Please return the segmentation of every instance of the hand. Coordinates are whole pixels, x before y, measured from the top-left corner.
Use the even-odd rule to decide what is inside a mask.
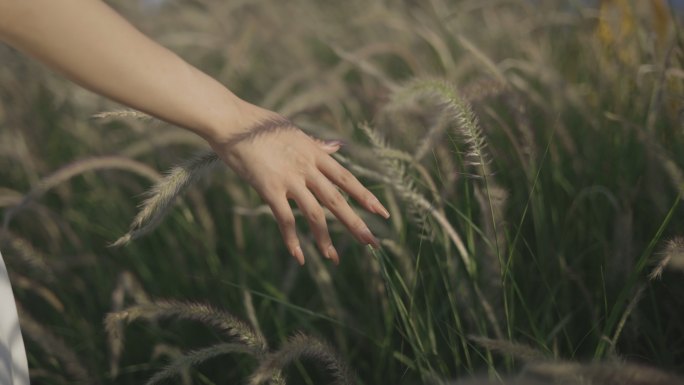
[[[241,124],[245,129],[210,142],[214,150],[225,162],[254,188],[270,207],[278,223],[281,234],[290,252],[300,265],[304,265],[304,257],[296,232],[295,219],[287,199],[293,199],[308,221],[318,247],[325,257],[339,265],[339,256],[331,241],[322,204],[330,210],[351,232],[361,243],[379,247],[379,243],[362,219],[355,213],[335,185],[345,191],[370,212],[389,218],[389,214],[376,197],[357,180],[353,175],[330,156],[341,147],[341,143],[336,141],[325,142],[310,137],[285,118],[272,112],[250,105],[242,115]]]

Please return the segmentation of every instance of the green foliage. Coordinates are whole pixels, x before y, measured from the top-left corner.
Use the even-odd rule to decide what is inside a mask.
[[[337,158],[377,194],[393,214],[388,222],[365,216],[382,243],[381,251],[361,247],[336,220],[328,224],[342,263],[338,268],[326,264],[307,235],[302,237],[308,263],[302,269],[289,257],[268,208],[250,188],[224,167],[200,178],[217,161],[196,137],[86,93],[10,50],[0,49],[0,208],[3,221],[0,243],[24,317],[23,326],[35,382],[49,384],[83,383],[124,384],[165,381],[178,375],[184,383],[282,382],[309,384],[359,382],[365,384],[437,384],[486,370],[493,379],[519,371],[556,380],[634,381],[649,370],[614,362],[632,360],[684,373],[682,254],[684,137],[681,122],[683,36],[676,16],[661,22],[670,30],[664,38],[654,32],[648,10],[634,11],[630,40],[609,40],[595,10],[569,2],[449,1],[288,1],[234,2],[213,0],[189,3],[169,1],[155,10],[137,8],[138,2],[114,2],[134,23],[250,101],[280,111],[313,135],[349,142]],[[126,247],[109,248],[133,220]],[[153,189],[138,218],[140,195]],[[590,360],[613,362],[608,365],[570,363]],[[163,180],[155,170],[173,169]],[[156,304],[149,298],[174,298]]]

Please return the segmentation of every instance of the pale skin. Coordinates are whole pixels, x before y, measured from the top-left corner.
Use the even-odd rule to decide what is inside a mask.
[[[250,184],[271,208],[290,254],[302,265],[305,261],[296,230],[295,218],[287,200],[294,200],[308,221],[310,229],[323,256],[338,264],[339,256],[329,235],[323,206],[328,208],[361,243],[378,247],[378,242],[364,222],[349,205],[338,189],[345,191],[367,210],[388,219],[389,214],[376,197],[347,170],[330,156],[341,147],[341,142],[316,140],[303,132],[279,115],[240,99],[224,86],[183,60],[177,55],[146,37],[103,2],[96,0],[0,0],[0,40],[38,59],[82,86],[119,102],[194,132],[206,140],[226,164]],[[278,126],[259,135],[248,135],[251,130],[263,128],[265,123]],[[235,139],[249,136],[249,141]]]

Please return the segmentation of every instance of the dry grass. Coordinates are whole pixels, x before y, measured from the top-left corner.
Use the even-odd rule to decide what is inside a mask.
[[[117,247],[125,245],[134,239],[141,236],[150,231],[160,223],[178,197],[183,193],[213,167],[219,163],[219,158],[214,152],[209,152],[197,156],[183,164],[172,169],[168,172],[166,176],[147,193],[147,198],[141,205],[141,209],[131,224],[128,232],[115,241],[112,246]]]
[[[627,1],[613,1],[603,10],[560,1],[439,0],[399,2],[353,0],[336,3],[307,0],[240,2],[204,0],[195,2],[112,2],[136,25],[251,102],[277,111],[318,137],[341,139],[348,144],[335,156],[383,201],[393,214],[389,223],[359,212],[382,241],[383,249],[374,252],[353,243],[346,229],[330,217],[329,229],[344,262],[335,268],[320,260],[302,271],[288,258],[269,210],[251,188],[229,177],[198,182],[218,159],[209,152],[179,165],[160,181],[158,173],[204,147],[186,133],[86,93],[12,51],[0,47],[0,209],[5,220],[2,247],[19,299],[41,328],[26,327],[26,340],[43,343],[58,339],[84,372],[61,361],[51,347],[29,342],[32,371],[42,383],[64,384],[90,373],[94,382],[130,384],[179,377],[187,383],[233,383],[247,379],[308,384],[357,381],[347,361],[364,383],[444,383],[482,371],[515,384],[638,383],[648,380],[676,382],[680,379],[622,359],[635,356],[668,372],[684,372],[681,262],[683,154],[680,113],[684,91],[682,31],[678,17]],[[622,7],[629,28],[606,23],[611,7]],[[134,200],[150,181],[158,182],[137,211]],[[109,343],[100,328],[102,317],[108,310]],[[137,319],[150,322],[146,328],[123,328]],[[171,346],[161,358],[153,353],[159,344]],[[107,248],[107,242],[116,238],[125,248]],[[160,319],[184,320],[171,328]],[[134,216],[127,235],[118,236]],[[301,227],[302,244],[311,243]]]
[[[253,329],[227,312],[217,310],[209,306],[195,303],[184,303],[172,301],[155,301],[136,305],[107,315],[105,322],[105,326],[110,336],[110,344],[123,348],[123,331],[119,326],[122,322],[127,324],[140,319],[154,321],[169,318],[197,321],[217,330],[235,342],[219,343],[206,348],[195,350],[176,356],[170,364],[160,370],[146,382],[150,385],[155,384],[187,372],[189,368],[202,364],[221,355],[236,353],[245,354],[258,361],[258,366],[250,377],[249,384],[260,384],[267,382],[285,385],[285,380],[282,373],[286,367],[303,358],[322,363],[333,378],[335,384],[347,385],[356,384],[355,376],[351,370],[331,346],[319,339],[300,333],[295,335],[276,351],[271,352],[261,332]],[[117,359],[116,369],[112,375],[117,376],[119,351],[115,348],[114,353]]]

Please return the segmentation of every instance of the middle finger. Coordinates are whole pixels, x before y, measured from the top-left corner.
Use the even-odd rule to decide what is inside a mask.
[[[333,245],[328,230],[324,211],[312,193],[304,186],[295,189],[291,194],[290,194],[307,219],[320,251],[325,257],[332,260],[335,264],[339,264],[339,257],[336,250]]]
[[[326,176],[320,172],[309,178],[307,185],[314,193],[320,202],[328,208],[362,243],[371,245],[376,248],[379,248],[379,243],[363,220],[359,217],[339,191]]]

